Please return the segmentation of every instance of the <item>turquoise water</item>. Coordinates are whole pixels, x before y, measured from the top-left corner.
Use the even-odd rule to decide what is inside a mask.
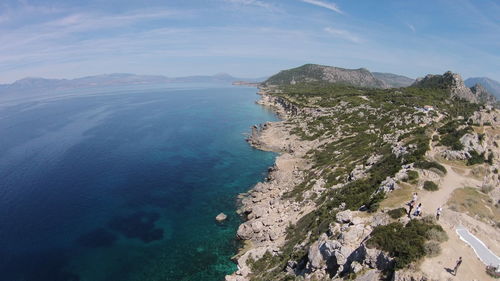
[[[234,234],[241,219],[235,214],[237,194],[245,191],[263,178],[275,155],[253,149],[243,140],[251,125],[277,119],[274,114],[253,103],[257,98],[254,88],[230,87],[190,87],[183,88],[157,89],[124,88],[112,91],[96,89],[56,98],[28,99],[0,103],[0,280],[45,280],[49,281],[70,280],[100,281],[119,280],[223,280],[224,275],[236,269],[230,258],[239,246]],[[223,211],[230,217],[225,224],[216,224],[213,217]]]

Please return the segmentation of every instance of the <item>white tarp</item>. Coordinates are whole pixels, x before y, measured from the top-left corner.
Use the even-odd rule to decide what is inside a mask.
[[[461,226],[456,228],[457,233],[461,239],[472,247],[476,254],[483,263],[487,265],[496,267],[500,266],[500,258],[496,255],[489,249],[488,249],[484,243],[475,236],[469,232],[466,228]]]

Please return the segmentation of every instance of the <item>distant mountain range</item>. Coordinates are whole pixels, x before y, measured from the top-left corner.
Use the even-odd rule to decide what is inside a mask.
[[[473,78],[469,78],[465,80],[465,85],[468,87],[473,87],[477,84],[479,84],[485,88],[487,92],[494,95],[497,99],[500,99],[500,82],[494,80],[489,78],[483,77],[475,77]]]
[[[416,80],[405,76],[389,73],[376,72],[372,72],[375,78],[376,78],[383,81],[392,88],[407,87],[414,83],[415,81]]]
[[[164,84],[179,83],[215,83],[230,84],[236,81],[261,82],[267,78],[242,78],[234,77],[226,73],[222,73],[209,76],[168,77],[159,75],[140,75],[124,73],[116,73],[114,74],[107,74],[91,76],[73,79],[57,79],[35,78],[25,78],[10,84],[0,84],[0,94],[35,93],[43,93],[49,91],[54,91],[107,86],[132,85]]]

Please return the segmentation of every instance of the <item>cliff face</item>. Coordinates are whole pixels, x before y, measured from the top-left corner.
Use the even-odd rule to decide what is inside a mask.
[[[441,75],[434,75],[430,74],[422,78],[417,79],[415,83],[411,86],[422,88],[436,88],[449,90],[452,97],[460,98],[470,102],[476,103],[479,101],[477,97],[464,83],[462,77],[458,74],[449,71]]]
[[[277,74],[272,76],[263,83],[267,86],[274,85],[292,85],[297,83],[312,82],[316,82],[337,83],[355,86],[373,88],[387,88],[390,86],[381,80],[377,79],[371,72],[364,68],[356,69],[348,69],[312,64],[307,64],[300,67],[282,71]]]
[[[476,84],[470,89],[477,98],[479,102],[493,105],[497,103],[497,101],[496,97],[491,94],[487,91],[485,87],[484,87],[480,84]]]

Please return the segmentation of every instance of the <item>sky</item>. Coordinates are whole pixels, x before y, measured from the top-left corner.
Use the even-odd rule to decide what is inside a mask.
[[[389,72],[416,78],[430,73],[439,74],[449,70],[460,73],[464,78],[484,76],[500,81],[500,0],[425,0],[419,1],[325,0],[68,0],[0,0],[0,83],[9,83],[25,77],[70,78],[107,73],[125,73],[152,74],[170,76],[206,75],[224,72],[239,77],[259,77],[271,75],[281,70],[299,66],[307,62],[348,68],[367,68],[372,71]]]

